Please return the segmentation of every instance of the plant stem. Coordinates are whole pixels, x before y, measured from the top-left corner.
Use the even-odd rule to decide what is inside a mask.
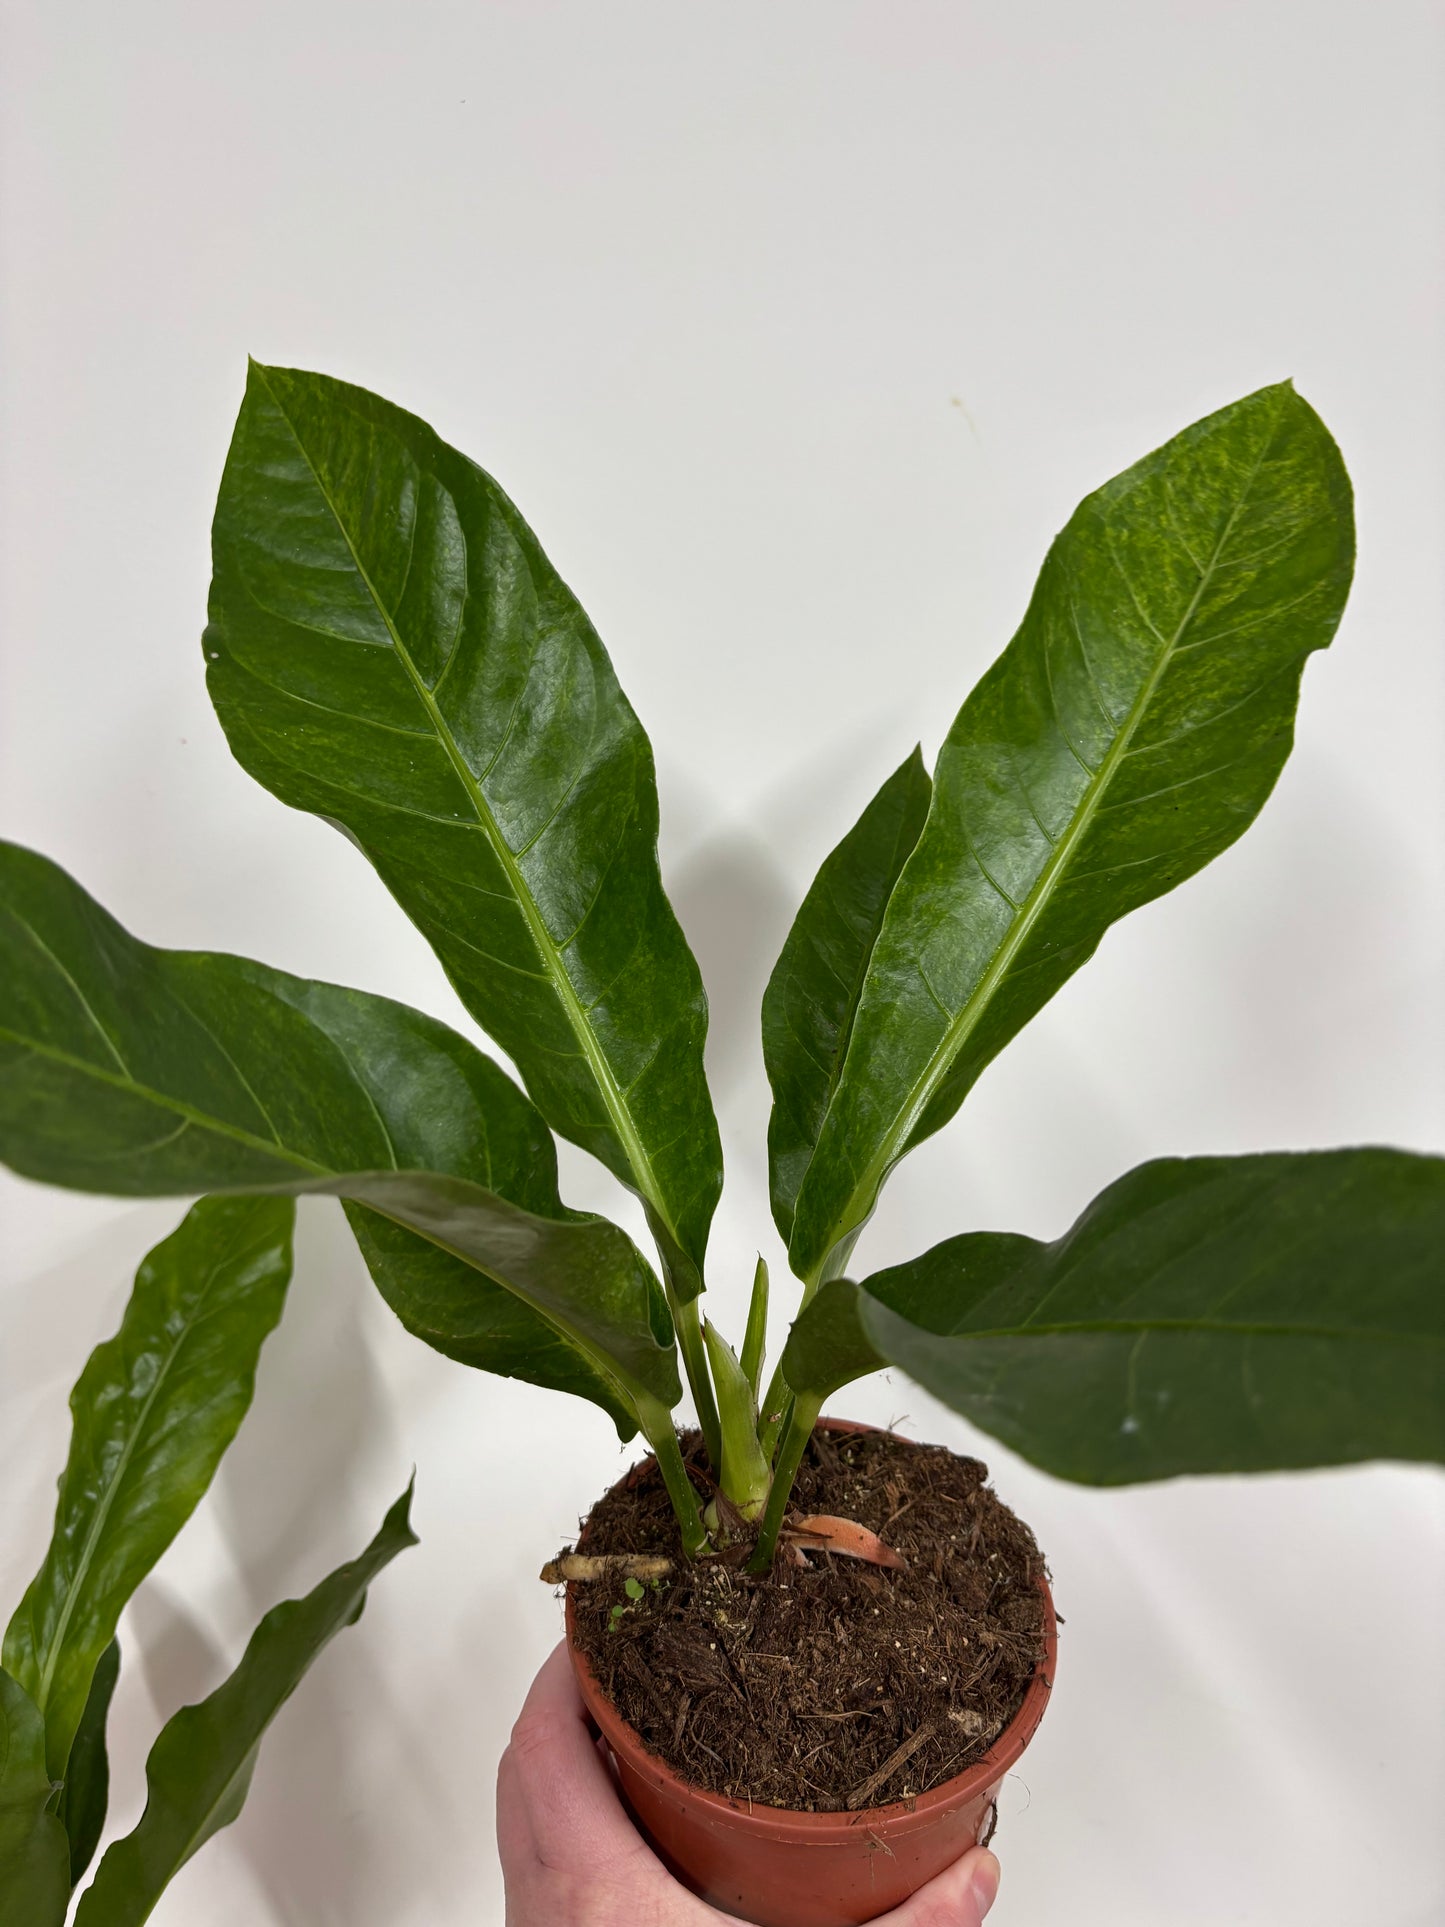
[[[706,1358],[697,1298],[682,1300],[669,1291],[675,1327],[709,1462],[714,1472],[720,1474],[722,1459],[722,1436],[720,1420]]]
[[[759,1407],[759,1437],[765,1457],[772,1459],[779,1435],[790,1423],[792,1411],[792,1394],[784,1379],[781,1356],[769,1382],[767,1391]],[[799,1315],[806,1309],[823,1285],[842,1275],[845,1270],[862,1227],[860,1226],[839,1240],[817,1272],[805,1280],[798,1311]]]
[[[782,1376],[781,1363],[775,1368],[759,1411],[759,1441],[765,1459],[771,1464],[776,1449],[778,1438],[786,1425],[793,1397]]]
[[[688,1477],[670,1412],[657,1400],[643,1394],[635,1399],[640,1427],[655,1455],[678,1522],[684,1551],[688,1559],[695,1559],[706,1551],[709,1543],[699,1507],[697,1494]]]
[[[754,1553],[749,1562],[749,1571],[761,1572],[770,1569],[794,1479],[823,1402],[820,1397],[799,1394],[794,1397],[773,1475],[773,1482]]]

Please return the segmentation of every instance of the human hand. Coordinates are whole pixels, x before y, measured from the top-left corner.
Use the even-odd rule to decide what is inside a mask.
[[[694,1896],[676,1881],[644,1841],[623,1808],[597,1743],[593,1740],[564,1645],[558,1646],[541,1669],[530,1691],[500,1764],[497,1792],[497,1833],[506,1891],[506,1927],[709,1927],[729,1919]],[[880,1921],[876,1927],[979,1927],[997,1892],[1000,1868],[993,1854],[977,1847]]]

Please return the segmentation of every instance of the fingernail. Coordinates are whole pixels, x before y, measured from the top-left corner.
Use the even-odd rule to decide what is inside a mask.
[[[999,1889],[1001,1870],[999,1861],[990,1853],[984,1852],[972,1875],[972,1891],[981,1917],[987,1914],[993,1905]]]

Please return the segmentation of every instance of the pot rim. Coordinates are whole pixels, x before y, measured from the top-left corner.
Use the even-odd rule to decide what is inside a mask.
[[[1045,1651],[1019,1707],[987,1752],[960,1774],[913,1798],[851,1811],[810,1812],[751,1803],[704,1790],[684,1778],[651,1751],[605,1695],[585,1655],[575,1642],[574,1584],[567,1586],[565,1620],[569,1655],[587,1711],[616,1755],[625,1755],[632,1770],[645,1774],[660,1790],[708,1815],[713,1821],[759,1838],[786,1837],[800,1844],[821,1846],[846,1840],[856,1829],[900,1833],[926,1826],[945,1811],[964,1805],[993,1788],[1020,1758],[1042,1718],[1054,1684],[1057,1655],[1057,1621],[1048,1580],[1042,1573],[1037,1583],[1043,1596]],[[855,1421],[826,1418],[819,1423],[826,1430],[846,1433],[867,1433],[887,1430]]]

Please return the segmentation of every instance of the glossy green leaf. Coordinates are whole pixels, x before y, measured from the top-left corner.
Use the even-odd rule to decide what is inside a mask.
[[[0,847],[0,1157],[24,1175],[76,1188],[131,1195],[214,1192],[330,1193],[370,1207],[506,1287],[567,1347],[565,1389],[587,1390],[614,1413],[624,1392],[637,1389],[669,1406],[681,1395],[667,1309],[650,1270],[625,1234],[606,1220],[569,1213],[557,1198],[554,1147],[535,1110],[498,1067],[441,1024],[383,998],[298,979],[239,958],[155,950],[135,940],[51,862],[9,844]],[[409,1311],[413,1287],[427,1294],[415,1308],[415,1329],[436,1342],[453,1314],[458,1345],[477,1338],[451,1272],[416,1274],[397,1261],[386,1271],[386,1295]],[[535,1377],[544,1373],[549,1353],[539,1347]]]
[[[888,901],[839,1079],[798,1197],[789,1253],[796,1272],[810,1281],[837,1273],[896,1159],[947,1121],[988,1062],[1091,953],[1110,923],[1191,875],[1238,837],[1262,807],[1288,754],[1304,658],[1334,635],[1354,559],[1350,488],[1337,450],[1317,416],[1288,385],[1266,389],[1197,424],[1084,501],[1053,545],[1019,632],[961,709],[939,758],[929,819]]]
[[[839,1279],[821,1286],[794,1322],[781,1358],[782,1377],[791,1390],[820,1404],[844,1386],[885,1366],[888,1361],[879,1353],[863,1324],[860,1289],[850,1281]]]
[[[1445,1159],[1374,1148],[1222,1158],[1168,1159],[1146,1164],[1110,1186],[1054,1244],[971,1233],[865,1280],[858,1302],[863,1328],[878,1352],[976,1424],[1051,1473],[1090,1484],[1117,1485],[1181,1475],[1287,1469],[1376,1459],[1445,1461]]]
[[[135,1831],[108,1848],[76,1914],[76,1927],[139,1927],[150,1915],[170,1881],[206,1840],[236,1819],[243,1807],[265,1732],[331,1638],[360,1617],[370,1584],[398,1553],[418,1542],[409,1525],[410,1489],[389,1512],[377,1536],[359,1558],[337,1569],[304,1598],[280,1603],[261,1620],[236,1671],[204,1701],[181,1709],[166,1725],[147,1758],[147,1805]]]
[[[510,1055],[548,1122],[597,1156],[642,1196],[682,1295],[695,1295],[722,1174],[718,1136],[702,1067],[707,1005],[695,962],[663,892],[656,857],[658,811],[652,751],[594,630],[511,503],[489,477],[414,417],[363,390],[321,376],[253,365],[224,476],[214,528],[214,576],[206,641],[211,695],[238,760],[279,798],[343,826],[435,949],[467,1008]]]
[[[797,914],[766,989],[762,1006],[763,1051],[773,1097],[768,1133],[771,1202],[775,1221],[785,1242],[790,1238],[797,1195],[840,1075],[869,964],[891,893],[924,825],[933,787],[918,748],[879,789],[851,830],[824,861]]]
[[[54,1790],[45,1763],[45,1729],[43,1716],[17,1681],[0,1669],[0,1927],[62,1927],[70,1894],[70,1848],[63,1826],[50,1809]]]
[[[569,1338],[508,1289],[497,1284],[466,1261],[369,1208],[348,1202],[343,1206],[375,1285],[407,1330],[447,1356],[463,1364],[588,1399],[609,1413],[624,1444],[637,1432],[632,1406]]]
[[[261,1345],[280,1320],[291,1272],[292,1205],[288,1199],[205,1199],[143,1260],[118,1332],[94,1350],[71,1395],[72,1435],[49,1548],[4,1636],[3,1663],[44,1713],[50,1778],[63,1780],[100,1660],[112,1643],[120,1612],[197,1506],[250,1405]]]
[[[69,1754],[58,1814],[70,1842],[70,1881],[73,1889],[89,1866],[102,1833],[108,1807],[109,1785],[109,1762],[106,1735],[108,1714],[120,1668],[120,1646],[114,1639],[96,1664],[86,1704]]]

